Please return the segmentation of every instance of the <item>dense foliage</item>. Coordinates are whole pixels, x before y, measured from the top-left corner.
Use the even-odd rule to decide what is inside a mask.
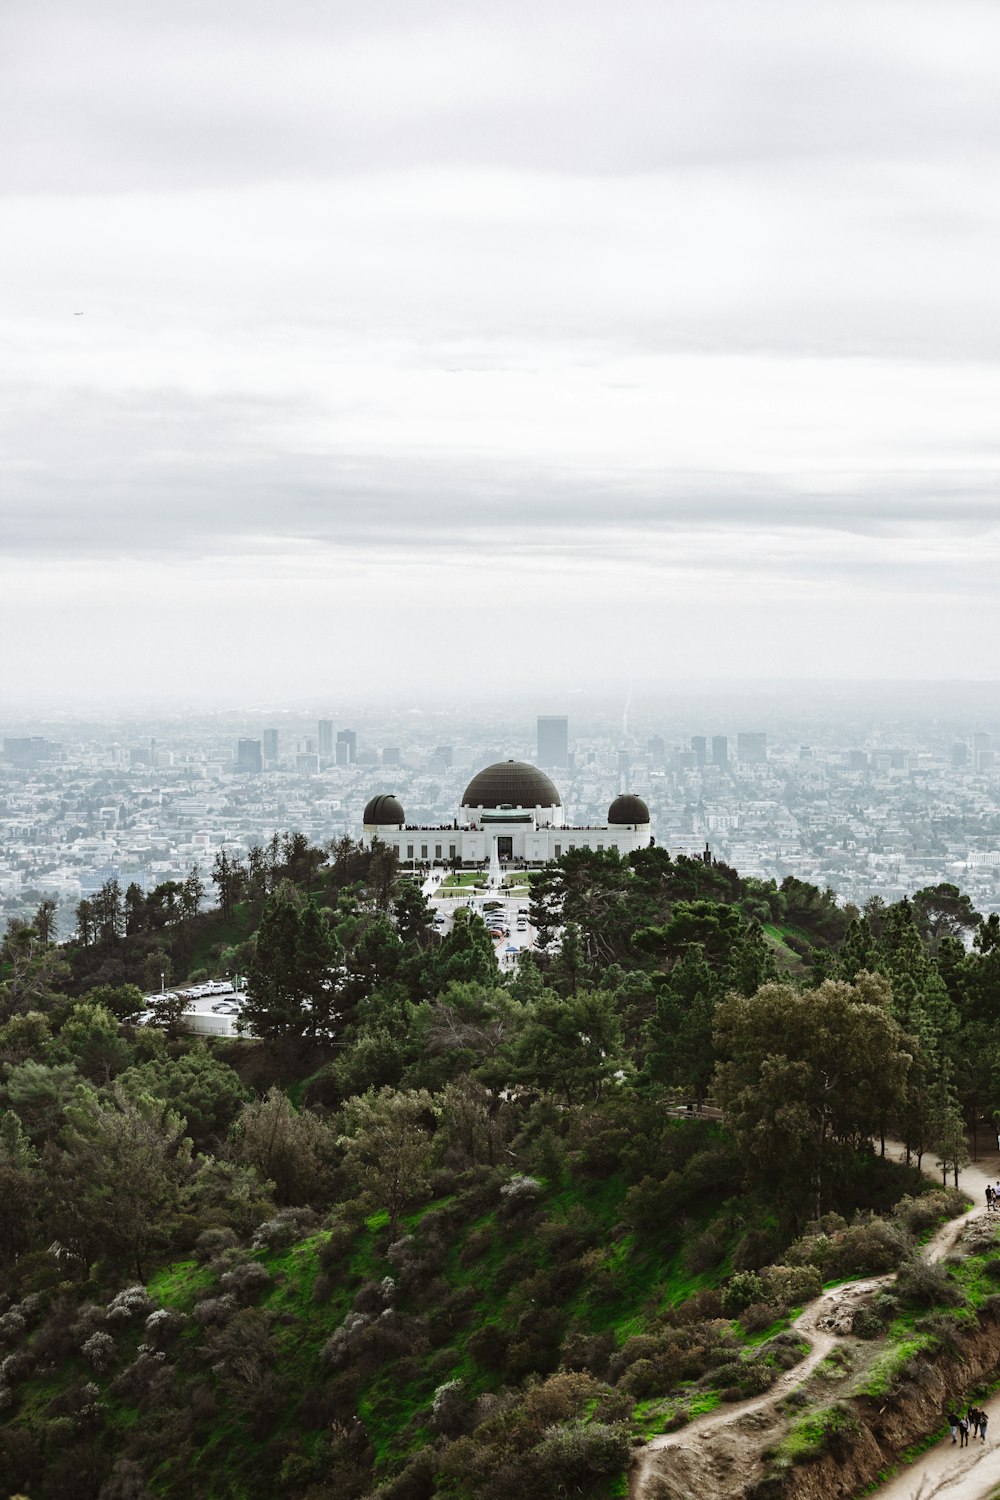
[[[952,885],[859,912],[794,879],[777,886],[653,848],[627,858],[575,850],[532,881],[538,953],[502,977],[484,924],[465,916],[439,939],[419,891],[385,850],[342,842],[322,852],[294,833],[239,862],[220,855],[212,873],[219,904],[205,911],[201,877],[150,894],[110,886],[80,907],[76,941],[55,946],[49,910],[7,930],[0,961],[0,1484],[42,1500],[141,1500],[142,1496],[487,1497],[621,1494],[633,1433],[684,1420],[707,1403],[765,1389],[799,1354],[781,1319],[834,1271],[882,1270],[906,1257],[922,1225],[906,1194],[923,1190],[916,1166],[930,1152],[947,1179],[965,1159],[966,1137],[1000,1109],[1000,921],[982,921]],[[256,1040],[195,1042],[165,1013],[162,1027],[136,1027],[144,990],[178,978],[237,971],[250,974]],[[887,1132],[903,1139],[914,1168],[894,1167],[879,1150]]]

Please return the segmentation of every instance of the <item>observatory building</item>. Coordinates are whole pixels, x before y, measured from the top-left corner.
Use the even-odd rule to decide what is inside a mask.
[[[367,846],[376,838],[396,849],[401,862],[479,866],[494,860],[520,862],[532,866],[544,864],[575,848],[599,850],[615,849],[624,854],[651,844],[649,809],[642,799],[629,793],[616,797],[609,808],[606,826],[571,827],[565,823],[560,794],[551,779],[535,765],[511,760],[494,764],[476,774],[466,788],[456,819],[451,825],[428,827],[408,825],[401,802],[393,795],[380,794],[371,799],[364,810],[362,840]]]

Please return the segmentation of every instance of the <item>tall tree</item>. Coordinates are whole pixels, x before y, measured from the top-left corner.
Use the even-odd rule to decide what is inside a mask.
[[[800,992],[786,984],[767,984],[751,999],[731,994],[716,1010],[716,1043],[721,1057],[715,1089],[753,1177],[779,1192],[792,1213],[821,1215],[829,1188],[845,1158],[864,1148],[878,1126],[881,1108],[901,1105],[911,1060],[901,1029],[891,1013],[891,994],[886,981],[865,975],[854,985],[829,980],[816,989]]]
[[[344,1108],[344,1134],[339,1142],[344,1153],[344,1169],[354,1186],[368,1197],[373,1206],[387,1210],[390,1243],[396,1239],[399,1216],[408,1203],[418,1199],[428,1188],[432,1139],[429,1127],[434,1118],[433,1101],[426,1091],[400,1091],[385,1088],[351,1099]]]

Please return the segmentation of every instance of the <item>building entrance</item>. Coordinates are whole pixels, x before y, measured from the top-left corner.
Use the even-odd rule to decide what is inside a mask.
[[[499,860],[511,860],[513,857],[513,840],[511,836],[500,836],[497,841],[498,853]]]

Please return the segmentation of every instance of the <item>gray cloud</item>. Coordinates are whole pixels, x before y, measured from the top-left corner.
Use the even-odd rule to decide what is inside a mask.
[[[1000,16],[989,4],[959,0],[946,7],[920,0],[818,0],[806,7],[791,0],[699,0],[636,0],[620,12],[600,0],[579,0],[570,10],[559,0],[510,0],[504,4],[256,5],[188,4],[151,0],[140,7],[94,0],[85,7],[42,0],[11,0],[3,12],[3,117],[9,136],[2,181],[19,191],[80,191],[246,182],[291,175],[320,175],[432,165],[503,166],[556,172],[622,173],[717,163],[907,159],[997,151],[1000,129],[991,59],[1000,51]]]

